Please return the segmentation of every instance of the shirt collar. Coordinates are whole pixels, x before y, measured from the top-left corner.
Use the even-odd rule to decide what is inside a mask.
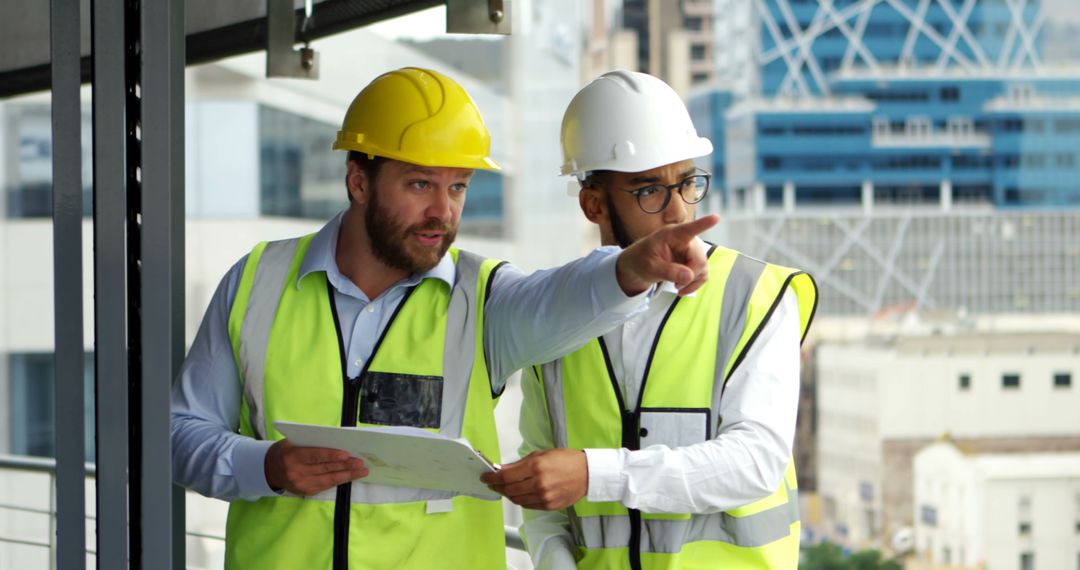
[[[298,270],[297,289],[305,276],[313,272],[323,271],[332,285],[341,292],[359,298],[366,299],[366,295],[349,279],[340,272],[336,262],[336,248],[345,209],[323,226],[312,239]],[[411,274],[394,285],[414,286],[429,277],[445,281],[452,289],[456,279],[456,267],[453,259],[449,253],[443,256],[435,267],[421,274]]]

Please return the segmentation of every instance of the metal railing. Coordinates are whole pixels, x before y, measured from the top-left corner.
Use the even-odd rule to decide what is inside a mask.
[[[55,567],[56,503],[55,478],[56,468],[55,459],[24,456],[0,455],[0,472],[13,471],[44,474],[48,476],[48,508],[43,508],[0,502],[0,511],[23,513],[49,517],[48,536],[45,540],[38,540],[0,535],[0,544],[15,544],[49,549],[49,568]],[[518,531],[512,527],[505,527],[506,544],[508,549],[524,551],[525,547]],[[224,542],[225,538],[223,534],[186,530],[186,536],[196,538]],[[86,476],[92,478],[96,476],[96,467],[88,462],[86,466]],[[97,555],[91,541],[86,550],[87,554]],[[96,522],[96,516],[87,514],[85,519]]]
[[[56,470],[55,460],[51,458],[45,458],[25,456],[0,455],[0,472],[7,471],[15,471],[44,474],[48,476],[48,508],[44,509],[22,505],[0,502],[0,511],[4,511],[45,516],[49,517],[48,534],[45,540],[37,540],[5,536],[0,535],[0,543],[16,544],[49,549],[49,567],[54,568],[56,564],[56,552],[54,539],[56,535],[56,486],[55,482]],[[96,466],[88,462],[85,466],[86,477],[96,477]],[[96,551],[88,546],[86,553],[96,555]],[[96,521],[96,517],[88,514],[85,519]]]

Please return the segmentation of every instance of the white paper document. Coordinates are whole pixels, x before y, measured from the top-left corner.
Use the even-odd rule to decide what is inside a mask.
[[[274,421],[274,427],[296,445],[339,449],[363,460],[370,474],[359,481],[370,483],[457,492],[496,501],[500,497],[479,480],[481,474],[495,471],[495,467],[464,439],[454,439],[418,428],[406,427],[367,428],[361,427],[334,427],[279,421]]]

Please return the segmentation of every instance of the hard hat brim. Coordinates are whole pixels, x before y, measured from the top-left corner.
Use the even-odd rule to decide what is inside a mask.
[[[415,153],[399,153],[384,149],[374,148],[369,145],[348,142],[339,140],[333,143],[332,150],[339,150],[354,151],[423,166],[434,167],[461,168],[476,169],[497,172],[503,170],[491,157],[481,156],[470,157],[466,156],[459,156],[451,160],[422,156]]]
[[[559,173],[564,176],[582,175],[594,171],[642,172],[685,160],[703,157],[712,154],[714,147],[709,139],[702,137],[698,137],[684,147],[675,152],[658,156],[642,156],[638,158],[612,157],[607,160],[581,164],[577,164],[570,162],[563,164]]]

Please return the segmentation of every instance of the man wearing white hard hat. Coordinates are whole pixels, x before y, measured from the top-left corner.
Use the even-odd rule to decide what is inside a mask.
[[[709,281],[692,296],[681,297],[670,287],[661,287],[645,312],[561,359],[527,369],[523,375],[522,460],[506,466],[487,482],[527,511],[522,534],[539,568],[796,568],[800,530],[795,472],[791,452],[798,402],[800,347],[816,307],[816,288],[809,274],[753,259],[728,248],[703,244],[708,249]],[[562,122],[563,175],[574,175],[580,183],[579,202],[584,215],[599,227],[602,244],[627,246],[659,229],[692,220],[711,183],[710,174],[694,166],[693,159],[712,154],[711,141],[698,136],[683,102],[667,84],[647,74],[614,70],[589,83],[571,101]]]

